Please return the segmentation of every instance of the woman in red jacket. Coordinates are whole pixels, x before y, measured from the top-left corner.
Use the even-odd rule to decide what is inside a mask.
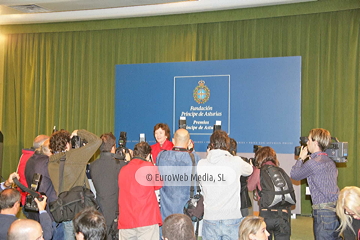
[[[172,150],[173,146],[173,144],[170,140],[170,129],[168,125],[164,123],[159,123],[154,126],[154,136],[157,142],[157,143],[151,146],[152,152],[151,150],[152,157],[154,164],[156,163],[156,159],[159,153],[164,150]]]

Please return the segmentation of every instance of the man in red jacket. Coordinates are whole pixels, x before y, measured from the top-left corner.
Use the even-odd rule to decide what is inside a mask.
[[[19,160],[18,166],[17,168],[17,172],[19,175],[19,182],[23,184],[24,186],[28,187],[28,186],[25,175],[25,170],[26,164],[28,160],[35,152],[35,150],[39,150],[42,144],[48,139],[49,139],[49,136],[45,135],[38,135],[34,140],[33,142],[33,146],[29,149],[22,149],[22,154]],[[22,205],[25,205],[25,200],[27,193],[23,192],[19,187],[18,189],[21,194],[21,201]]]
[[[119,239],[130,239],[159,240],[159,227],[162,223],[158,202],[154,191],[161,188],[161,182],[156,182],[156,176],[158,176],[158,172],[157,167],[153,165],[150,159],[151,148],[147,142],[141,142],[135,145],[133,153],[134,157],[128,164],[121,169],[118,177],[119,191],[119,216],[118,221],[119,235]]]

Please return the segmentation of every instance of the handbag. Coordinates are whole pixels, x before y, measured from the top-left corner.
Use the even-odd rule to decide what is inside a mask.
[[[90,189],[86,188],[85,183],[85,178],[84,180],[84,186],[76,186],[72,188],[68,191],[63,191],[58,195],[58,199],[54,201],[49,203],[50,211],[55,221],[55,222],[59,223],[65,221],[71,221],[75,216],[79,212],[85,208],[92,207],[98,211],[99,207],[96,201],[95,196]],[[59,193],[62,188],[63,180],[64,167],[66,159],[66,154],[60,158],[59,169]]]
[[[67,191],[62,192],[58,195],[58,199],[56,201],[50,202],[49,207],[50,205],[50,211],[55,221],[55,222],[59,223],[65,221],[71,221],[75,216],[79,212],[85,208],[92,207],[98,210],[98,205],[95,199],[95,197],[91,190],[83,186],[76,186]]]

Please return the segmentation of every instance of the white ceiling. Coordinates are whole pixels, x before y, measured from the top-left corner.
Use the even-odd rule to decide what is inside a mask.
[[[233,9],[254,7],[315,1],[317,0],[0,0],[0,25],[13,24],[47,23],[52,22],[83,21],[88,20],[126,18],[148,16],[164,15],[201,12]],[[30,6],[25,6],[26,13],[13,8],[18,5],[32,5]],[[39,10],[43,12],[36,12]]]

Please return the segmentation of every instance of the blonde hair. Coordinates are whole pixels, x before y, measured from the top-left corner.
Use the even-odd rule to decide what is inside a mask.
[[[331,141],[331,135],[329,131],[325,129],[321,128],[316,128],[311,130],[310,129],[309,135],[312,139],[313,141],[317,141],[318,143],[319,148],[323,151],[325,151],[328,146],[330,145]]]
[[[261,227],[263,222],[264,222],[264,218],[257,216],[247,216],[241,223],[239,227],[239,240],[249,240],[250,238],[249,239],[250,234],[254,234],[254,236]]]
[[[360,216],[360,188],[353,186],[348,186],[350,187],[346,187],[341,190],[338,198],[336,208],[336,212],[340,220],[340,225],[338,229],[340,231],[339,235],[342,236],[345,229],[349,228],[356,234],[352,226],[352,222],[353,220],[352,216],[345,214],[345,207],[351,211],[354,212],[355,215]]]

